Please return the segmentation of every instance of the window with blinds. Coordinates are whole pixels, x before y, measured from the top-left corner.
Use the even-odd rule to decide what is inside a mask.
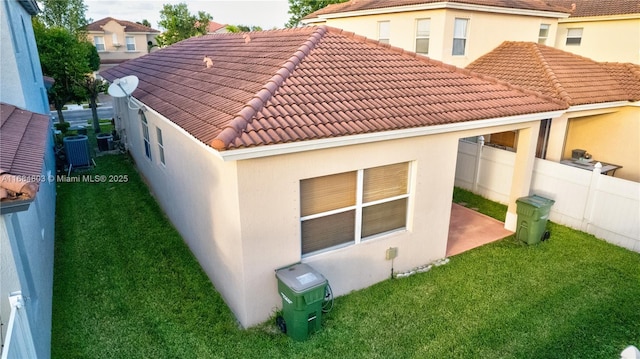
[[[307,254],[359,243],[378,235],[406,228],[409,193],[409,162],[302,180],[300,184],[301,210],[302,255]]]
[[[417,19],[416,22],[416,37],[415,52],[421,54],[427,55],[429,52],[430,28],[430,19]]]

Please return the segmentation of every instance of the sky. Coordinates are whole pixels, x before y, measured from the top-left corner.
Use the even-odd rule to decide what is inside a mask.
[[[106,17],[137,22],[147,19],[155,29],[162,31],[158,24],[160,17],[160,11],[164,4],[171,4],[186,3],[191,14],[197,15],[197,11],[204,11],[212,15],[214,22],[224,24],[254,26],[259,26],[263,29],[282,28],[289,18],[287,0],[83,0],[87,6],[86,17],[96,21]]]

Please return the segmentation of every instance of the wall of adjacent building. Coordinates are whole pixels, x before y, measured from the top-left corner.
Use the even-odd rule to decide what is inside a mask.
[[[98,51],[101,61],[128,60],[142,56],[148,53],[147,42],[151,41],[156,44],[155,38],[156,34],[129,32],[125,33],[123,26],[112,20],[104,24],[102,32],[92,31],[88,33],[89,42],[94,43],[94,36],[103,36],[104,39],[105,51]],[[136,49],[132,51],[127,50],[126,40],[126,36],[134,36]],[[117,40],[118,47],[114,45],[114,33]]]
[[[571,18],[560,20],[555,45],[559,49],[602,62],[627,62],[640,64],[640,13],[635,15],[611,17]],[[566,45],[567,32],[569,28],[584,28],[580,45]]]
[[[326,25],[350,31],[374,40],[378,40],[378,21],[390,21],[390,45],[410,51],[415,51],[416,20],[430,18],[431,24],[430,46],[428,57],[460,67],[464,67],[479,57],[489,52],[505,41],[524,41],[537,42],[541,24],[550,24],[548,45],[552,46],[556,35],[557,19],[532,16],[523,16],[448,9],[368,15],[354,17],[334,18],[327,19]],[[467,37],[467,42],[465,56],[452,56],[453,36],[455,18],[469,19]]]

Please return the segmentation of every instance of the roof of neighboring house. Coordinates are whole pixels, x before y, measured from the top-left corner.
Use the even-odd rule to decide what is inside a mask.
[[[640,0],[552,0],[553,4],[570,8],[575,4],[575,10],[572,11],[570,18],[579,17],[604,16],[634,14],[640,14]]]
[[[49,133],[49,116],[28,111],[6,103],[0,103],[0,175],[7,173],[18,176],[16,180],[32,179],[37,181],[20,181],[23,182],[39,182],[44,160],[45,147]],[[15,180],[6,180],[3,176],[0,182],[0,193],[4,193],[4,189],[14,190],[16,184]]]
[[[103,31],[103,26],[109,22],[114,21],[124,27],[124,32],[139,32],[158,33],[161,31],[137,23],[124,20],[119,20],[111,17],[107,17],[94,22],[87,25],[87,31]]]
[[[214,34],[188,39],[151,54],[129,61],[100,73],[109,81],[128,75],[138,75],[140,82],[133,96],[178,125],[201,141],[219,150],[301,141],[512,116],[565,109],[565,105],[535,93],[517,89],[500,81],[472,75],[467,71],[337,29],[321,26],[247,33]]]
[[[225,28],[228,25],[218,23],[216,22],[210,21],[208,25],[207,32],[210,33],[214,33],[220,30]]]
[[[529,42],[505,42],[497,48],[468,65],[466,69],[500,79],[518,86],[539,92],[565,102],[569,105],[577,105],[621,101],[635,101],[640,100],[640,65],[600,63],[587,58],[540,44]]]
[[[569,13],[570,6],[563,6],[555,5],[552,1],[536,0],[352,0],[347,2],[335,4],[331,4],[304,17],[304,19],[310,19],[315,18],[321,15],[341,13],[355,11],[369,10],[391,8],[403,6],[407,6],[422,5],[436,3],[454,3],[516,9]]]
[[[41,11],[36,1],[37,0],[18,0],[18,1],[27,12],[31,15],[36,15]]]

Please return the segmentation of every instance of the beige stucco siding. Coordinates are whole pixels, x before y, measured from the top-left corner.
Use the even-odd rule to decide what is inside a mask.
[[[571,18],[560,21],[558,25],[558,32],[555,45],[556,48],[598,61],[607,62],[628,62],[640,64],[640,18],[618,19],[606,20],[606,18],[595,18],[591,21],[586,17],[584,22],[577,18]],[[583,28],[582,39],[580,45],[566,45],[567,32],[569,28]]]
[[[505,41],[524,41],[537,42],[541,24],[550,24],[548,45],[552,46],[556,35],[557,19],[541,17],[512,15],[448,9],[382,14],[328,19],[326,25],[346,30],[373,39],[378,39],[378,21],[390,21],[390,45],[410,51],[415,51],[416,20],[421,19],[431,18],[431,28],[429,52],[428,57],[460,67],[464,67],[479,57],[489,52]],[[455,18],[469,19],[467,34],[467,42],[465,56],[452,56],[452,50]]]
[[[568,134],[563,154],[563,158],[570,158],[572,149],[583,149],[592,154],[594,160],[612,163],[624,166],[615,172],[615,176],[633,181],[640,182],[640,107],[627,106],[614,112],[600,115],[583,116],[570,118],[568,122]]]
[[[110,21],[103,26],[103,31],[90,31],[87,36],[90,42],[94,44],[94,36],[102,36],[104,39],[105,51],[99,51],[99,55],[102,61],[108,61],[127,60],[139,57],[148,53],[147,46],[148,41],[152,41],[152,43],[156,43],[155,38],[157,34],[133,32],[124,32],[125,27],[114,21]],[[135,50],[127,50],[126,37],[133,37],[135,44]]]

